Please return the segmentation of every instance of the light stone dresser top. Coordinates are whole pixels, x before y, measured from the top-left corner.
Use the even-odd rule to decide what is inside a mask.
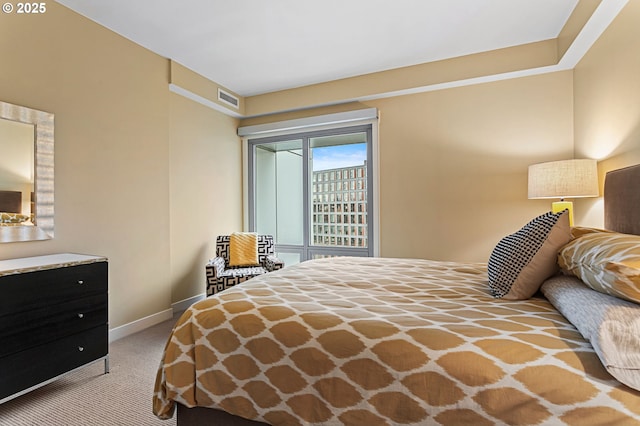
[[[12,259],[4,260],[0,260],[0,277],[2,276],[56,268],[73,266],[91,263],[107,261],[107,258],[99,256],[87,255],[71,253],[61,253],[59,254],[47,255]]]

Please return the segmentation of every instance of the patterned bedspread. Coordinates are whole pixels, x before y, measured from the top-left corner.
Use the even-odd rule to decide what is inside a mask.
[[[178,321],[166,347],[156,381],[153,409],[158,418],[172,417],[175,403],[216,408],[240,416],[277,425],[452,425],[533,424],[538,425],[640,424],[640,393],[617,382],[606,372],[593,350],[572,325],[542,297],[519,302],[494,299],[488,294],[485,265],[406,259],[344,257],[310,261],[252,279],[240,285],[194,304]]]

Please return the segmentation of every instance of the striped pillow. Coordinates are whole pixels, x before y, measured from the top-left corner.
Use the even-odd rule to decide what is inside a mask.
[[[588,227],[580,226],[574,226],[571,228],[571,232],[572,238],[578,238],[584,235],[594,233],[610,233],[615,231],[613,231],[597,228]]]
[[[634,302],[640,303],[640,236],[612,232],[587,234],[575,239],[562,248],[558,257],[558,262],[563,272],[576,276],[594,290]]]
[[[230,236],[230,244],[229,248],[230,252],[229,266],[259,266],[258,257],[258,239],[256,233],[232,233]]]

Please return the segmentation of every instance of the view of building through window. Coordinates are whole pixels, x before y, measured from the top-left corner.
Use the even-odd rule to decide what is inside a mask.
[[[368,247],[367,222],[367,186],[366,143],[357,144],[337,145],[313,149],[312,200],[312,219],[311,230],[312,244],[319,246]]]

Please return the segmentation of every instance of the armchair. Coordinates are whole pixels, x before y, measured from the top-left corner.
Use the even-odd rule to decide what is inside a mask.
[[[230,253],[230,235],[217,236],[216,245],[216,257],[209,260],[206,265],[207,297],[245,281],[255,276],[280,269],[284,267],[284,262],[277,258],[274,253],[274,244],[273,237],[269,235],[257,235],[258,255],[258,261],[259,265],[253,266],[229,267]]]

